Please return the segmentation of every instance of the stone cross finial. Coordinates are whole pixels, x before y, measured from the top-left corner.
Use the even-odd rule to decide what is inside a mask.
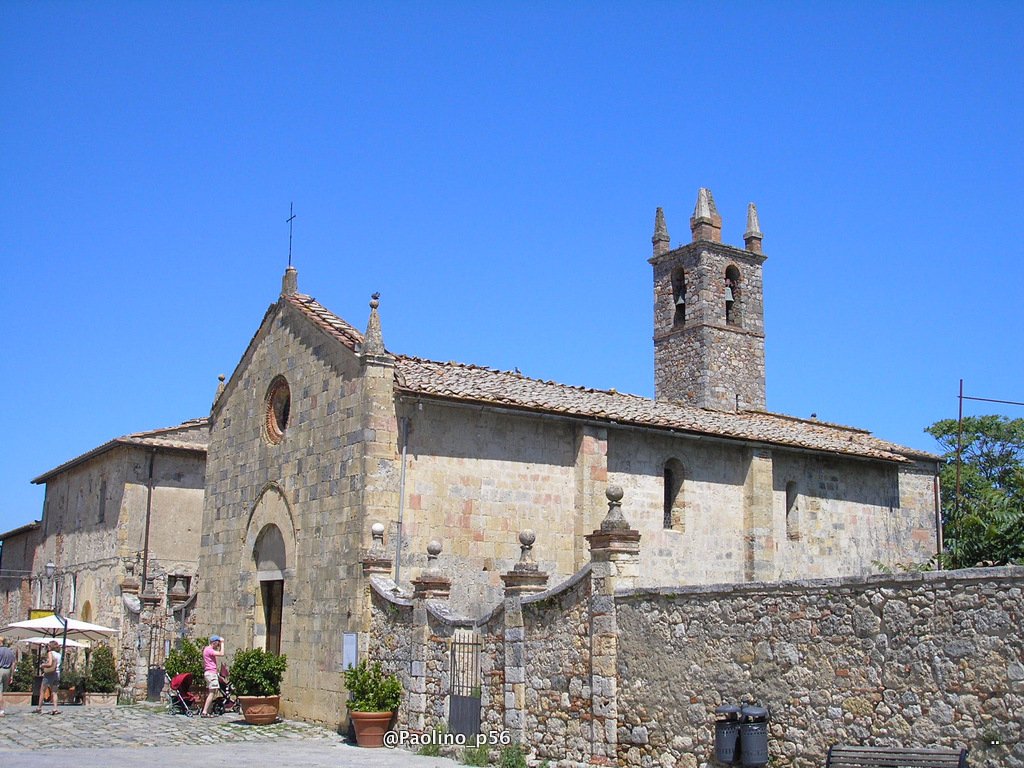
[[[760,227],[756,205],[752,202],[748,204],[747,215],[747,222],[746,231],[743,236],[745,245],[747,251],[760,254],[762,252],[761,247],[763,236]]]
[[[653,255],[658,256],[668,252],[670,249],[670,239],[662,207],[657,207],[656,212],[655,227],[654,234],[652,238],[653,250]]]
[[[701,187],[699,191],[695,209],[690,221],[692,235],[694,241],[701,240],[707,240],[715,242],[721,242],[721,234],[722,220],[719,214],[710,189]]]

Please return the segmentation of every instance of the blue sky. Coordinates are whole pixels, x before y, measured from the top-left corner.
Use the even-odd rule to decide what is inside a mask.
[[[685,242],[698,187],[711,187],[724,221],[723,240],[741,246],[747,201],[757,202],[764,235],[768,405],[770,410],[864,427],[887,439],[932,451],[924,426],[956,413],[959,378],[970,395],[1023,401],[1020,229],[1024,207],[1024,6],[1018,3],[801,3],[27,2],[0,3],[0,249],[3,259],[0,372],[7,387],[0,531],[39,517],[43,493],[30,479],[116,436],[207,414],[220,372],[230,374],[279,288],[288,253],[288,204],[295,203],[294,258],[301,290],[363,329],[370,295],[379,290],[385,342],[394,352],[486,365],[571,384],[653,395],[651,243],[655,207],[664,206],[673,244]],[[1015,408],[969,403],[968,413],[1024,414]]]

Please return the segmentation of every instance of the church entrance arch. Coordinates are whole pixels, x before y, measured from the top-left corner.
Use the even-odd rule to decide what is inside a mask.
[[[286,562],[283,538],[279,528],[273,524],[269,524],[260,531],[254,551],[260,594],[259,594],[265,631],[265,651],[276,654],[280,654],[281,627],[283,604],[284,576]]]
[[[264,489],[251,515],[247,529],[247,547],[251,555],[251,564],[255,578],[254,610],[252,618],[253,646],[277,654],[282,653],[282,631],[286,621],[285,601],[286,583],[289,574],[294,574],[295,535],[291,511],[281,490],[273,484]]]

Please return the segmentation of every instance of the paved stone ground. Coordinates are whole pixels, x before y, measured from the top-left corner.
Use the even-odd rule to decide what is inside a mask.
[[[197,765],[274,765],[283,768],[344,768],[349,765],[372,768],[450,768],[459,764],[449,759],[422,757],[405,751],[384,749],[368,750],[348,745],[340,735],[326,728],[297,721],[285,721],[269,726],[250,726],[234,714],[212,719],[189,718],[168,714],[164,705],[142,705],[112,707],[64,707],[57,716],[35,714],[29,706],[8,707],[6,716],[0,719],[0,764],[5,768],[37,768],[72,765],[76,768],[105,768],[116,765],[145,765],[151,768],[193,768]]]

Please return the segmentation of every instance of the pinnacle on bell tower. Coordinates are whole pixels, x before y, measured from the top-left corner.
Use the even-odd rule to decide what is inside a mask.
[[[761,232],[756,205],[752,202],[748,203],[746,231],[743,236],[746,250],[758,254],[762,254],[761,245],[763,237]]]
[[[670,249],[670,239],[665,220],[663,209],[659,206],[656,211],[655,222],[655,229],[652,237],[653,251],[653,256],[658,256],[667,253]]]
[[[715,202],[710,189],[701,187],[699,190],[694,212],[690,220],[691,230],[693,241],[704,240],[715,242],[721,242],[722,219],[718,212]]]
[[[701,187],[691,221],[692,242],[672,250],[667,241],[667,229],[660,240],[663,210],[657,209],[653,255],[649,260],[654,270],[654,291],[655,397],[718,410],[762,409],[766,408],[762,268],[765,257],[761,252],[761,232],[755,205],[748,206],[744,249],[721,243],[722,220],[710,190]]]

